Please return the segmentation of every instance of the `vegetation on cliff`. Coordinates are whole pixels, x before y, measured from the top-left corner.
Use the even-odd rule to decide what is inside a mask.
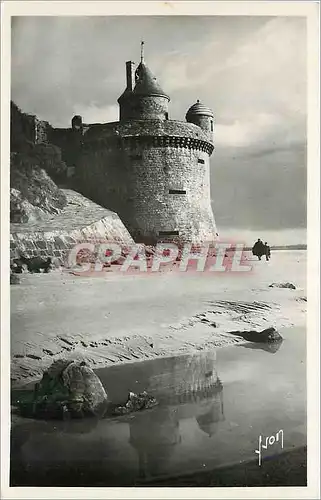
[[[34,158],[22,153],[11,153],[10,170],[10,222],[14,222],[18,223],[44,219],[45,215],[57,213],[65,206],[67,202],[65,194],[60,190],[44,169],[40,167],[38,163]]]
[[[18,223],[44,219],[45,215],[57,213],[66,205],[67,201],[65,195],[58,187],[54,181],[58,182],[65,175],[66,166],[61,159],[61,152],[59,148],[49,143],[40,143],[36,144],[33,138],[35,118],[25,114],[11,101],[11,144],[10,167],[10,221]]]

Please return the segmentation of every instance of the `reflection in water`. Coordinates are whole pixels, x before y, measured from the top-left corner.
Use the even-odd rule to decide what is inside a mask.
[[[161,367],[153,362],[145,365],[122,367],[113,372],[106,369],[105,376],[105,386],[108,394],[114,389],[114,397],[124,394],[128,385],[132,385],[134,379],[138,384],[138,390],[145,389],[159,401],[159,405],[155,408],[112,419],[107,418],[99,421],[95,418],[76,420],[21,423],[14,430],[12,437],[13,442],[12,457],[20,470],[32,462],[39,471],[47,463],[59,463],[61,459],[78,463],[90,461],[100,464],[105,476],[121,475],[118,461],[122,456],[122,468],[126,465],[134,476],[143,480],[169,473],[175,451],[188,439],[188,435],[183,433],[179,423],[184,419],[196,423],[204,435],[211,436],[215,433],[218,423],[224,419],[222,396],[223,387],[215,368],[216,352],[208,352],[199,354],[161,360]],[[129,452],[128,446],[135,452],[132,456]],[[116,428],[118,435],[113,435]]]
[[[38,434],[42,433],[44,435],[52,434],[67,435],[72,435],[74,434],[79,435],[91,433],[96,428],[98,423],[98,419],[94,417],[90,418],[61,421],[57,420],[52,420],[48,421],[44,420],[40,420],[36,421],[32,419],[27,419],[19,418],[20,423],[14,427],[14,431],[11,435],[11,453],[18,453],[22,447],[32,436],[34,432],[34,427],[36,424]]]
[[[214,400],[215,401],[211,401],[209,407],[206,412],[199,414],[196,418],[198,424],[200,429],[204,432],[211,438],[216,432],[219,426],[219,422],[224,420],[223,401],[222,396],[222,392],[219,392]]]
[[[130,437],[129,442],[134,447],[137,452],[139,461],[139,478],[148,478],[157,475],[159,472],[168,462],[172,453],[173,447],[181,442],[179,423],[177,412],[165,407],[153,412],[147,412],[138,419],[134,418],[130,424]]]
[[[283,342],[283,339],[277,341],[269,343],[251,343],[253,342],[246,344],[237,344],[238,347],[242,347],[254,350],[263,350],[274,354],[275,353],[279,350]]]
[[[205,470],[214,470],[225,465],[252,459],[259,434],[272,435],[277,429],[286,428],[288,446],[303,446],[306,442],[305,418],[305,333],[293,335],[292,329],[286,339],[286,349],[280,349],[271,357],[269,349],[279,348],[281,344],[261,345],[245,344],[243,349],[220,349],[217,363],[214,352],[128,364],[100,370],[99,375],[109,395],[111,403],[126,401],[129,389],[137,393],[146,390],[160,402],[155,408],[115,418],[74,420],[64,422],[17,419],[12,427],[11,478],[15,486],[81,486],[132,486],[146,482],[147,478],[175,477]],[[223,405],[223,388],[220,377],[224,384],[224,410]]]
[[[198,354],[194,354],[165,360],[165,366],[161,373],[151,374],[147,384],[148,391],[154,393],[158,400],[170,404],[179,404],[199,399],[199,397],[203,398],[210,395],[216,387],[221,385],[215,368],[216,354],[215,350]]]
[[[222,396],[223,386],[217,374],[215,367],[215,353],[211,352],[200,355],[185,356],[181,358],[172,358],[168,360],[167,370],[160,374],[152,375],[148,381],[148,391],[154,394],[161,403],[167,405],[133,418],[130,422],[130,443],[138,453],[139,465],[139,477],[143,479],[153,477],[165,471],[176,448],[182,441],[179,423],[182,418],[194,418],[203,432],[210,436],[216,432],[219,422],[224,420],[223,403]]]

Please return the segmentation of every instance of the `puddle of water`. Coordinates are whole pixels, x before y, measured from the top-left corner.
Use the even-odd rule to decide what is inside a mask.
[[[213,351],[111,367],[97,371],[113,403],[125,401],[129,390],[136,392],[146,390],[158,399],[159,405],[152,409],[126,416],[102,420],[90,419],[68,422],[48,422],[27,420],[12,429],[11,480],[16,485],[26,482],[30,485],[63,485],[76,486],[85,483],[93,486],[132,485],[146,481],[192,474],[258,459],[258,436],[269,437],[282,430],[284,434],[283,451],[290,450],[306,445],[306,376],[305,331],[293,328],[281,332],[285,340],[276,352],[268,352],[265,346],[248,344],[223,348]],[[282,453],[280,440],[262,452],[262,464],[269,457]]]

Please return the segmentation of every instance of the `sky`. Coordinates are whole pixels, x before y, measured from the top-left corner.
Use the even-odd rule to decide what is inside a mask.
[[[302,234],[305,239],[306,215],[306,63],[306,20],[300,17],[196,16],[42,17],[15,17],[12,24],[12,65],[11,80],[12,98],[24,112],[31,113],[59,128],[69,126],[73,115],[80,114],[86,123],[116,121],[119,117],[117,100],[125,88],[125,61],[130,60],[139,63],[141,39],[145,41],[145,60],[170,98],[170,119],[184,120],[187,109],[198,99],[213,110],[215,118],[215,150],[211,159],[211,191],[212,203],[218,228],[263,235],[267,230],[270,235],[282,231],[296,239]]]

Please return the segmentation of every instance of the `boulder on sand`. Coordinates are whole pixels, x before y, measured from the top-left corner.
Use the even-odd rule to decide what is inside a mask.
[[[60,359],[53,363],[49,369],[45,372],[41,381],[37,384],[33,393],[30,399],[17,401],[17,405],[23,415],[35,418],[44,418],[48,419],[53,418],[61,419],[70,418],[81,418],[87,416],[98,416],[105,412],[107,400],[107,395],[103,386],[99,378],[87,364],[85,361],[77,361]]]
[[[268,286],[271,288],[281,288],[296,289],[296,286],[293,284],[289,282],[284,282],[286,283],[273,283]]]
[[[274,327],[270,327],[260,332],[254,331],[243,331],[245,332],[238,331],[234,331],[228,332],[241,337],[251,342],[266,343],[272,343],[276,342],[280,343],[283,339],[281,335],[277,331]]]
[[[44,273],[48,273],[52,267],[52,260],[49,256],[47,259],[43,259],[42,257],[38,256],[27,258],[21,255],[19,259],[14,259],[14,261],[17,265],[18,266],[20,265],[21,267],[26,266],[28,270],[28,272],[33,273],[35,272],[39,274],[42,269]]]

